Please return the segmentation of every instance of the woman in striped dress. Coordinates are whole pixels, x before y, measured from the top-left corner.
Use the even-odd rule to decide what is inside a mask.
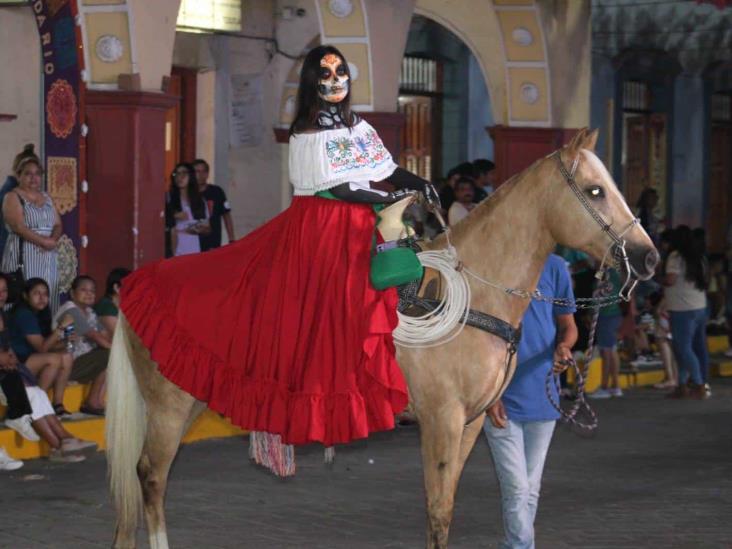
[[[41,183],[43,171],[39,158],[34,155],[23,158],[18,164],[15,172],[20,185],[4,197],[2,205],[3,218],[10,233],[3,254],[0,270],[5,273],[15,272],[19,265],[19,245],[23,241],[23,269],[24,279],[41,278],[48,283],[51,310],[54,314],[59,305],[59,275],[57,265],[57,246],[62,233],[61,219],[49,195],[41,190]]]

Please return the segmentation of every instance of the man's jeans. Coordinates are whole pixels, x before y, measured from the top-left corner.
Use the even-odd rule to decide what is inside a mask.
[[[555,421],[520,422],[508,420],[508,425],[503,429],[495,428],[490,422],[487,417],[484,428],[489,444],[500,487],[505,538],[501,544],[503,549],[534,549],[534,521],[537,509],[543,468],[555,426]]]

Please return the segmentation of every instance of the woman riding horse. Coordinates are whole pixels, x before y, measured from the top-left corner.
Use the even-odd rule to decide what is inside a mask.
[[[373,127],[350,110],[350,75],[347,61],[335,47],[319,45],[305,56],[297,99],[297,113],[290,129],[289,169],[295,197],[287,210],[237,243],[205,254],[182,257],[147,265],[124,280],[120,307],[164,377],[243,428],[280,435],[284,444],[345,443],[394,426],[394,416],[407,405],[407,386],[397,363],[391,334],[397,323],[395,290],[377,291],[369,283],[369,268],[376,218],[371,204],[393,203],[416,189],[434,196],[429,183],[397,167]],[[372,189],[369,182],[387,180],[398,190],[388,193]]]

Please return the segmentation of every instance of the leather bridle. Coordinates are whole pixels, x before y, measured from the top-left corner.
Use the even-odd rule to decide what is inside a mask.
[[[638,274],[631,265],[626,250],[626,244],[625,235],[641,221],[636,217],[620,232],[615,231],[611,224],[607,223],[595,208],[594,209],[575,181],[575,176],[579,163],[579,155],[573,162],[570,170],[567,170],[561,158],[559,150],[555,154],[559,170],[565,179],[570,188],[582,205],[592,218],[608,236],[612,242],[605,252],[596,276],[599,278],[603,277],[608,256],[612,253],[615,261],[625,269],[626,278],[618,294],[623,300],[628,301],[638,281]]]

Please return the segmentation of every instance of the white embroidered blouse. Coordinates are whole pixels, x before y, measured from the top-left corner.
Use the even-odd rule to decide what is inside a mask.
[[[368,185],[368,181],[380,181],[390,176],[397,167],[374,128],[364,120],[361,120],[351,128],[324,130],[313,133],[302,133],[291,136],[289,142],[289,176],[296,196],[308,196],[347,182]]]

